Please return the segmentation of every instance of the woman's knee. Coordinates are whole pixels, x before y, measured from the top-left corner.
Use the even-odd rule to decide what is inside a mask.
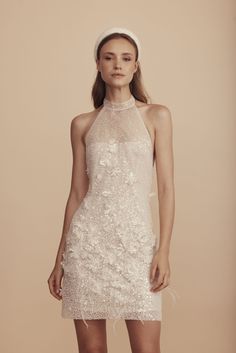
[[[106,321],[104,320],[90,320],[89,323],[89,328],[85,327],[84,322],[81,320],[74,320],[75,324],[76,331],[79,351],[79,353],[107,353],[106,330]]]
[[[86,344],[86,346],[82,347],[79,349],[79,353],[107,353],[107,349],[106,345],[104,345],[100,343],[88,343],[90,344]]]

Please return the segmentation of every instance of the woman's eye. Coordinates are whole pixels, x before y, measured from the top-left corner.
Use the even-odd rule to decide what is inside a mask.
[[[124,58],[125,61],[130,61],[132,59],[128,58]],[[105,57],[105,60],[110,60],[112,58],[110,57]]]

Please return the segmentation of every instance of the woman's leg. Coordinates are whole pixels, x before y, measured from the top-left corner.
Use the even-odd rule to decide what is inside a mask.
[[[160,341],[161,325],[161,321],[156,320],[154,321],[143,321],[143,323],[138,320],[125,320],[129,336],[130,344],[132,353],[160,353]]]
[[[89,326],[87,327],[84,322],[80,319],[74,319],[74,322],[77,338],[79,353],[107,353],[107,348],[106,325],[106,320],[104,319],[90,320],[86,320]]]

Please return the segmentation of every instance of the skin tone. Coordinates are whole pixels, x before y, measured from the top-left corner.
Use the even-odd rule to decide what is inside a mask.
[[[159,104],[146,104],[136,100],[136,104],[142,116],[153,145],[153,158],[157,160],[156,166],[160,223],[160,236],[159,247],[155,250],[150,268],[150,290],[155,293],[168,286],[170,281],[170,272],[169,255],[171,235],[173,226],[175,207],[174,184],[174,172],[171,113],[167,107]],[[65,211],[62,234],[56,258],[54,267],[49,277],[48,282],[50,292],[56,299],[61,300],[60,292],[63,270],[60,264],[65,245],[66,236],[72,217],[88,190],[89,180],[86,171],[86,135],[102,106],[90,112],[80,114],[71,120],[71,141],[73,156],[71,187]],[[97,68],[106,84],[106,98],[114,102],[120,102],[128,100],[131,95],[129,84],[139,64],[135,59],[135,47],[124,38],[110,39],[100,50],[100,60],[97,60]],[[132,353],[160,352],[160,341],[161,321],[144,321],[144,325],[138,320],[125,320],[129,337]],[[74,323],[77,337],[79,352],[107,352],[106,333],[106,320],[89,320],[89,329],[86,328],[82,320],[75,318]],[[125,76],[117,77],[111,76],[115,73],[121,73]]]

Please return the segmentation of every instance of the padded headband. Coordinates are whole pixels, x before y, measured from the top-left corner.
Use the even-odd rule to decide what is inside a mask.
[[[114,27],[107,29],[103,32],[100,34],[95,43],[94,52],[94,56],[95,62],[97,59],[97,50],[100,43],[105,37],[113,33],[123,33],[129,35],[135,42],[137,46],[138,50],[138,58],[136,59],[140,59],[141,46],[139,40],[135,34],[126,28],[117,27]]]

